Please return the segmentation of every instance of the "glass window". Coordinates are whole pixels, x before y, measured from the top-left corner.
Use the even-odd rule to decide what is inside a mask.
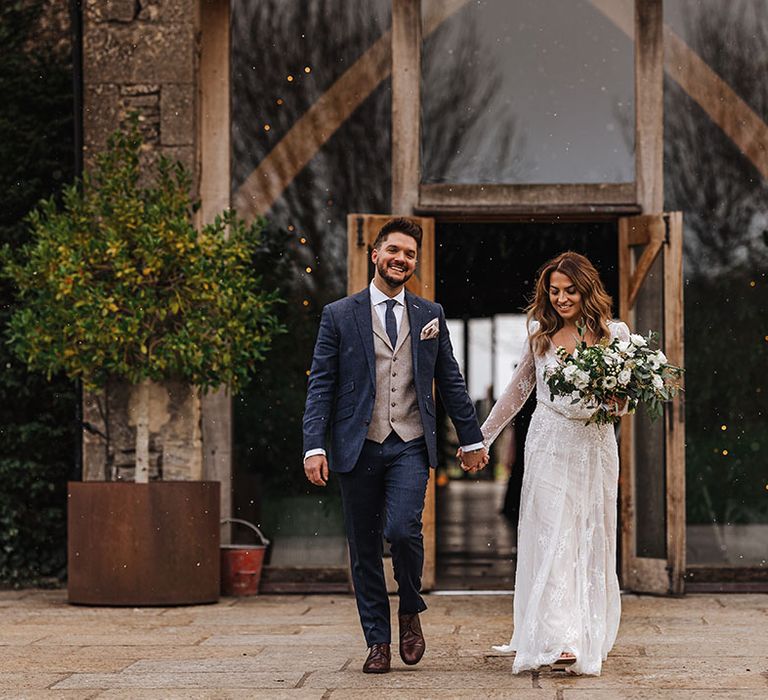
[[[235,400],[235,474],[234,499],[236,515],[258,523],[271,541],[271,567],[346,567],[346,546],[342,525],[340,499],[334,479],[326,490],[308,485],[302,469],[302,419],[308,373],[322,306],[346,294],[346,217],[349,212],[387,213],[389,206],[391,91],[388,66],[378,66],[379,74],[358,60],[387,32],[391,21],[389,0],[302,2],[296,0],[232,1],[232,190],[234,202],[261,202],[257,212],[269,221],[262,264],[265,279],[280,286],[287,303],[281,309],[289,332],[279,337],[257,376]],[[304,130],[301,142],[291,141],[291,129],[302,123]],[[258,166],[264,166],[264,182],[252,177]],[[351,104],[356,105],[348,118],[338,120]],[[275,193],[272,177],[286,184]],[[348,80],[340,91],[337,82],[344,75]],[[311,123],[305,118],[311,108]]]
[[[665,84],[665,207],[683,211],[685,228],[685,289],[687,521],[688,564],[765,567],[768,559],[768,421],[766,415],[768,387],[768,328],[765,321],[768,304],[768,180],[759,160],[752,161],[733,139],[749,139],[750,130],[728,134],[717,124],[721,111],[717,94],[708,84],[695,84],[697,101],[689,95],[690,88],[667,76]],[[684,51],[693,51],[764,120],[768,115],[768,85],[764,79],[765,38],[768,34],[768,3],[762,0],[733,3],[672,0],[664,3],[666,24],[685,44]]]
[[[464,3],[423,2],[422,108],[422,177],[424,183],[607,183],[634,181],[634,41],[588,0],[516,0],[482,0]],[[631,28],[634,18],[630,2],[622,25]]]

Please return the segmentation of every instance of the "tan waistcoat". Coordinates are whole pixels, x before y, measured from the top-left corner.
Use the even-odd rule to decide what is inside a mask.
[[[410,326],[407,307],[404,309],[396,346],[394,351],[376,310],[371,306],[376,373],[376,388],[373,414],[367,435],[368,439],[381,444],[393,430],[404,442],[423,436],[423,426],[419,409],[413,374]]]

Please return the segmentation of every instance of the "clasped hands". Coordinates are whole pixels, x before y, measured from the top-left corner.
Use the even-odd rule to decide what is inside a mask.
[[[464,452],[460,447],[455,454],[460,461],[461,467],[465,472],[472,473],[482,470],[489,463],[489,455],[487,449],[485,447],[468,452]]]

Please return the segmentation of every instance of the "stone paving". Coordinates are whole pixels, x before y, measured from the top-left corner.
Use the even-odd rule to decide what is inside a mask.
[[[174,608],[94,608],[69,606],[64,591],[0,591],[0,698],[133,699],[153,698],[194,700],[233,699],[360,700],[361,696],[402,700],[429,698],[514,698],[520,700],[726,700],[768,698],[768,595],[691,595],[681,600],[624,595],[624,611],[618,641],[600,677],[573,677],[545,670],[513,676],[510,658],[491,652],[491,645],[506,641],[510,633],[512,596],[427,596],[429,610],[421,617],[429,649],[418,667],[404,667],[395,653],[392,673],[380,676],[362,675],[360,668],[366,655],[352,596],[260,596],[242,599],[227,598],[215,605]]]

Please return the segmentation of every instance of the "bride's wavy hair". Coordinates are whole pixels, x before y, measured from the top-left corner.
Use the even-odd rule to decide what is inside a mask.
[[[595,267],[585,256],[567,250],[546,263],[539,270],[532,300],[526,310],[529,321],[538,320],[539,326],[531,336],[531,345],[535,354],[542,355],[547,351],[551,338],[563,325],[563,320],[551,304],[549,296],[550,279],[553,272],[558,271],[570,278],[581,296],[581,322],[585,324],[588,333],[597,341],[611,336],[606,322],[611,318],[612,298],[606,291]]]

